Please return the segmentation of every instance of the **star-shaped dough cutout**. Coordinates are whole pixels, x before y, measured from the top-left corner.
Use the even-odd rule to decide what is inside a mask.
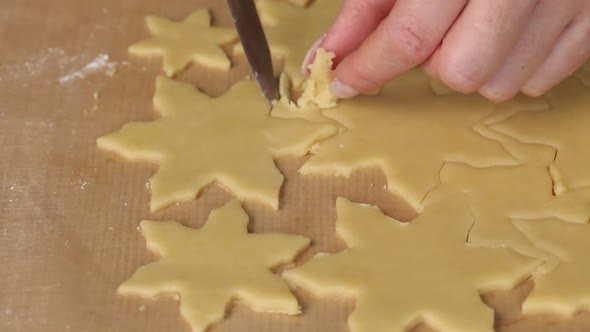
[[[182,316],[189,322],[194,332],[205,331],[210,325],[223,319],[226,307],[235,299],[243,302],[257,312],[279,313],[293,315],[300,313],[300,308],[297,300],[291,292],[287,284],[270,270],[293,261],[297,255],[309,245],[309,239],[299,236],[275,233],[261,234],[247,234],[248,217],[238,201],[234,200],[219,209],[212,211],[206,224],[201,229],[192,229],[173,221],[164,222],[148,221],[141,221],[141,230],[145,237],[149,249],[160,257],[157,261],[141,267],[117,289],[119,294],[131,294],[155,299],[158,295],[174,293],[180,295],[180,308]]]
[[[502,122],[492,125],[493,129],[513,137],[525,143],[531,143],[544,144],[552,147],[558,151],[555,160],[550,167],[551,173],[555,181],[554,190],[558,195],[566,191],[578,188],[590,186],[590,146],[584,138],[588,136],[588,127],[590,123],[590,92],[575,77],[566,80],[545,95],[552,106],[549,110],[536,112],[522,112]]]
[[[305,79],[301,71],[301,66],[308,50],[316,40],[324,34],[332,23],[339,11],[343,0],[318,0],[306,8],[297,7],[285,2],[269,0],[260,0],[256,3],[271,51],[274,57],[284,59],[284,70],[292,81],[295,88],[299,88]],[[236,45],[235,53],[243,53],[242,45]]]
[[[468,199],[476,220],[469,234],[468,240],[470,244],[485,246],[507,246],[521,254],[546,260],[543,270],[551,270],[555,264],[555,260],[532,244],[512,224],[511,219],[523,218],[528,219],[539,219],[549,217],[556,217],[573,222],[586,222],[590,216],[590,204],[580,195],[573,193],[555,197],[552,192],[552,181],[546,166],[518,166],[477,168],[463,164],[455,163],[446,163],[440,171],[440,184],[427,195],[424,201],[425,207],[459,193],[465,194]]]
[[[590,225],[570,223],[552,218],[540,220],[514,220],[515,224],[531,242],[540,248],[556,256],[560,263],[549,273],[535,277],[535,286],[531,294],[525,300],[522,307],[524,314],[545,313],[555,313],[568,316],[572,316],[580,311],[590,309],[590,265],[588,259],[588,252],[590,252]]]
[[[437,330],[464,332],[493,331],[493,310],[485,305],[480,298],[480,292],[496,289],[511,288],[529,276],[540,263],[535,260],[524,257],[506,248],[488,248],[471,246],[465,242],[468,230],[473,222],[473,217],[464,201],[454,198],[429,207],[411,223],[402,223],[386,216],[376,208],[351,202],[339,197],[337,201],[337,214],[336,231],[349,248],[336,254],[318,254],[299,267],[284,271],[282,275],[289,281],[322,297],[344,297],[356,299],[356,308],[347,321],[351,332],[370,332],[404,331],[422,320]]]
[[[152,212],[173,203],[192,200],[204,188],[213,183],[221,184],[241,199],[254,199],[279,209],[279,191],[284,177],[275,166],[273,158],[305,155],[316,142],[336,134],[338,129],[334,125],[314,123],[300,119],[279,119],[270,116],[270,106],[254,81],[249,80],[238,82],[223,97],[211,98],[190,85],[159,76],[154,101],[155,109],[162,117],[152,122],[129,123],[114,133],[98,138],[97,143],[100,148],[116,152],[130,159],[154,162],[160,164],[159,170],[150,180]]]
[[[163,68],[167,76],[173,76],[187,67],[190,63],[195,62],[214,69],[226,70],[230,68],[231,62],[220,46],[238,40],[237,33],[233,28],[211,27],[211,18],[208,10],[202,9],[196,11],[181,22],[174,22],[158,16],[147,16],[144,21],[153,37],[136,43],[130,46],[128,50],[130,54],[141,56],[161,56],[163,60]]]
[[[422,207],[421,203],[427,193],[439,183],[439,171],[445,161],[454,161],[467,163],[479,167],[516,164],[516,160],[499,142],[482,136],[473,129],[475,125],[501,108],[477,95],[458,95],[436,96],[429,87],[429,82],[423,74],[413,73],[410,82],[418,77],[422,78],[423,89],[406,94],[391,87],[386,87],[379,96],[359,96],[351,100],[341,100],[337,107],[323,111],[324,115],[333,119],[347,128],[345,132],[320,144],[316,155],[303,165],[300,170],[301,174],[348,175],[361,168],[377,167],[383,170],[386,176],[388,189],[401,195],[419,212]]]

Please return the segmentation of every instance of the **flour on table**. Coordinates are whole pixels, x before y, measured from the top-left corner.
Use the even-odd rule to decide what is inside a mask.
[[[24,56],[17,62],[0,65],[0,81],[26,81],[31,79],[38,78],[57,68],[58,75],[60,75],[57,79],[59,83],[63,85],[71,83],[79,79],[83,79],[92,74],[99,73],[103,73],[109,77],[113,77],[116,73],[120,65],[126,65],[127,61],[117,62],[111,60],[108,54],[101,53],[97,55],[87,54],[68,55],[64,49],[54,47],[50,47],[30,55]]]
[[[112,77],[116,73],[117,67],[117,63],[110,61],[109,55],[105,54],[100,54],[95,58],[86,64],[82,67],[76,70],[72,71],[65,75],[60,77],[58,80],[61,84],[65,84],[69,83],[78,79],[84,79],[88,75],[103,71],[107,76]]]

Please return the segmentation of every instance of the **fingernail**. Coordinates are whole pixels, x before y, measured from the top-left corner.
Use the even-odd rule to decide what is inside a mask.
[[[481,95],[490,100],[494,102],[499,103],[506,101],[511,98],[518,93],[518,90],[514,91],[508,90],[511,87],[506,87],[505,83],[503,87],[496,86],[498,85],[492,80],[490,84],[490,82],[481,87],[478,91]]]
[[[526,95],[532,97],[539,97],[543,95],[546,91],[533,83],[527,83],[521,88],[521,92],[522,92]]]
[[[348,99],[358,95],[359,92],[355,89],[344,83],[336,79],[332,83],[331,90],[332,88],[332,93],[338,98],[344,99]]]
[[[304,75],[309,75],[309,71],[308,66],[314,57],[317,50],[326,37],[327,35],[328,34],[324,34],[317,40],[314,43],[308,51],[305,57],[302,65],[301,70]]]

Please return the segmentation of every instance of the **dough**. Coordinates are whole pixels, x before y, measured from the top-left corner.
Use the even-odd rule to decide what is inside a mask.
[[[522,308],[524,314],[545,313],[554,313],[571,316],[590,307],[590,264],[588,264],[588,254],[590,250],[590,224],[576,224],[564,222],[556,219],[546,219],[528,221],[518,220],[513,223],[539,248],[555,255],[560,261],[559,265],[549,274],[535,277],[535,286],[532,292],[525,300]]]
[[[590,102],[590,91],[574,78],[569,78],[545,95],[553,107],[547,111],[535,112],[523,112],[492,126],[493,129],[513,137],[525,143],[535,143],[549,145],[558,151],[555,160],[550,167],[551,173],[555,182],[554,189],[558,195],[570,190],[582,187],[590,186],[590,146],[585,138],[588,134],[588,125],[590,121],[590,114],[588,106]]]
[[[279,203],[278,197],[283,177],[274,164],[273,158],[305,155],[316,142],[336,134],[338,129],[334,125],[310,122],[299,119],[282,119],[270,117],[270,106],[253,80],[238,81],[223,97],[210,98],[189,84],[174,81],[164,77],[158,77],[154,102],[155,108],[162,117],[154,121],[131,123],[116,132],[99,138],[96,142],[100,148],[113,151],[133,160],[151,161],[159,164],[161,169],[149,180],[152,194],[150,210],[154,211],[174,203],[192,200],[204,188],[215,182],[221,184],[241,199],[254,199],[278,209]]]
[[[141,267],[117,289],[119,294],[130,294],[153,298],[163,294],[176,293],[180,295],[180,307],[182,316],[189,322],[194,332],[204,331],[212,324],[223,319],[226,308],[234,298],[243,302],[258,312],[280,313],[292,315],[300,313],[300,308],[296,299],[285,282],[272,273],[271,269],[293,261],[297,255],[309,245],[309,239],[299,236],[275,233],[263,234],[247,234],[248,217],[238,201],[234,200],[219,209],[212,211],[206,224],[201,229],[192,229],[173,221],[165,222],[141,221],[141,229],[146,239],[147,247],[161,258],[157,261]]]
[[[301,71],[301,66],[308,50],[313,44],[318,39],[327,31],[335,18],[342,4],[342,0],[316,0],[307,8],[299,8],[284,2],[269,0],[258,0],[257,6],[261,20],[265,28],[265,33],[274,57],[284,59],[284,70],[293,82],[294,87],[299,88],[305,79]],[[235,47],[235,53],[243,54],[243,49],[240,44]]]
[[[185,69],[192,61],[216,69],[226,70],[230,68],[231,62],[219,46],[238,40],[237,32],[232,28],[211,27],[211,18],[207,9],[196,10],[182,22],[173,22],[167,19],[155,16],[147,16],[145,20],[149,30],[154,37],[135,43],[129,47],[129,53],[133,55],[146,56],[162,56],[164,72],[170,77]]]
[[[347,131],[320,144],[317,154],[301,167],[300,172],[306,174],[340,175],[347,176],[359,169],[371,167],[382,168],[387,178],[387,185],[389,189],[402,195],[419,212],[422,207],[421,203],[427,193],[439,183],[439,173],[444,161],[464,162],[478,167],[502,165],[513,165],[519,162],[499,142],[480,135],[472,127],[487,118],[503,110],[504,105],[497,106],[476,95],[467,96],[456,94],[444,96],[437,96],[431,91],[429,80],[422,74],[413,71],[405,78],[394,81],[393,85],[386,87],[378,97],[359,96],[351,100],[341,100],[337,107],[323,111],[324,115],[342,124]]]
[[[282,72],[279,82],[279,90],[280,98],[277,104],[273,108],[271,112],[271,116],[280,118],[293,119],[304,119],[311,122],[324,123],[329,123],[341,129],[340,124],[336,121],[323,115],[318,107],[300,108],[291,98],[291,87],[290,82],[286,74]]]
[[[473,222],[473,217],[463,200],[456,197],[428,207],[412,223],[402,223],[386,216],[376,208],[360,204],[355,204],[343,198],[337,200],[337,214],[336,231],[349,248],[336,254],[318,254],[299,267],[284,271],[282,275],[291,282],[321,297],[347,297],[356,299],[356,307],[348,321],[351,332],[368,332],[404,331],[423,320],[438,331],[472,332],[493,331],[494,312],[480,299],[480,292],[496,289],[511,288],[529,276],[539,265],[538,261],[521,256],[506,248],[491,248],[475,247],[465,243],[466,234]]]
[[[310,72],[310,76],[305,82],[305,87],[301,97],[298,99],[297,104],[300,108],[307,109],[311,109],[316,108],[323,109],[335,107],[338,99],[332,94],[331,87],[333,79],[332,69],[334,53],[325,51],[325,50],[321,48],[317,50],[315,57],[314,62],[308,66]]]
[[[483,136],[501,142],[504,147],[523,165],[548,167],[552,163],[555,158],[555,149],[549,146],[540,144],[529,144],[521,142],[509,135],[504,134],[490,128],[495,124],[503,121],[511,117],[520,112],[529,111],[534,112],[549,109],[549,104],[542,98],[528,98],[521,95],[517,95],[510,100],[502,105],[502,109],[496,112],[491,116],[477,124],[473,129]]]
[[[309,66],[311,72],[310,76],[304,83],[305,89],[302,95],[296,103],[292,101],[291,94],[291,84],[286,74],[282,72],[279,83],[279,89],[280,99],[271,112],[271,116],[282,118],[298,118],[307,120],[312,122],[329,123],[338,126],[341,130],[342,128],[338,122],[330,118],[324,116],[321,112],[322,108],[336,107],[337,98],[331,93],[332,71],[331,72],[333,53],[326,52],[322,49],[319,49],[313,64]]]
[[[552,181],[546,166],[524,166],[477,168],[462,164],[452,163],[446,163],[441,170],[440,178],[442,183],[427,195],[424,203],[425,207],[458,193],[466,194],[475,217],[475,222],[469,234],[469,243],[484,246],[507,246],[522,254],[545,259],[547,263],[544,267],[545,271],[551,270],[556,263],[554,259],[530,243],[514,226],[510,221],[515,218],[538,219],[548,217],[559,217],[568,221],[584,223],[590,218],[590,202],[579,195],[569,194],[555,197],[552,193]]]
[[[307,6],[310,1],[311,0],[287,0],[290,2],[298,6],[303,7]]]

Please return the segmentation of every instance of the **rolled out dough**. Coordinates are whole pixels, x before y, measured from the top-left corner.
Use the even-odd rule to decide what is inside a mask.
[[[284,271],[282,275],[291,282],[319,296],[349,297],[356,299],[356,306],[348,321],[351,332],[372,332],[405,331],[422,320],[439,331],[469,332],[493,332],[494,311],[482,302],[479,292],[495,289],[512,287],[529,276],[539,265],[538,261],[524,257],[506,248],[488,248],[472,246],[464,242],[474,219],[463,199],[459,197],[454,197],[438,204],[429,206],[412,223],[402,223],[388,217],[376,208],[360,204],[355,204],[343,198],[337,200],[337,212],[336,231],[349,248],[336,254],[318,254],[299,267]]]
[[[241,199],[255,199],[278,210],[279,204],[279,191],[284,177],[275,166],[273,158],[305,155],[316,142],[336,134],[338,130],[336,126],[324,123],[313,123],[300,119],[283,119],[270,117],[270,106],[254,81],[246,80],[237,83],[222,97],[210,98],[189,84],[179,82],[159,76],[154,101],[155,109],[162,117],[151,122],[130,123],[114,133],[98,138],[96,143],[100,148],[116,152],[130,159],[154,162],[160,165],[158,172],[149,180],[152,194],[150,210],[154,211],[174,203],[192,200],[203,189],[213,183],[221,184]]]
[[[212,324],[223,319],[226,308],[233,299],[243,302],[257,312],[278,313],[293,315],[301,312],[298,302],[291,292],[287,284],[271,272],[271,269],[293,261],[297,255],[309,245],[309,239],[299,236],[274,233],[262,234],[248,234],[247,227],[249,219],[237,200],[233,200],[222,207],[212,211],[206,224],[201,229],[192,229],[173,221],[164,222],[148,221],[141,221],[141,229],[146,239],[147,247],[160,257],[157,261],[141,267],[117,289],[119,294],[128,294],[154,298],[162,294],[179,294],[181,315],[190,323],[193,332],[203,332]]]
[[[557,152],[555,160],[550,167],[552,175],[555,181],[555,191],[558,195],[573,189],[590,186],[590,144],[586,144],[589,131],[587,126],[590,122],[590,90],[575,78],[569,78],[547,93],[546,97],[551,105],[550,109],[538,112],[523,112],[518,114],[492,126],[493,129],[513,137],[525,143],[532,143],[543,144],[553,147]]]
[[[476,95],[465,96],[457,94],[442,96],[435,95],[430,88],[429,81],[421,72],[411,72],[381,92],[379,96],[359,96],[351,100],[341,100],[336,107],[321,112],[346,127],[345,132],[320,144],[317,153],[299,169],[302,174],[342,175],[347,176],[358,169],[376,167],[383,170],[387,178],[388,189],[400,194],[419,212],[422,207],[422,200],[439,182],[439,172],[444,163],[449,161],[462,162],[478,167],[519,164],[519,160],[498,141],[484,136],[474,130],[479,123],[504,110],[505,105],[496,105]]]
[[[511,219],[521,218],[532,219],[539,219],[547,217],[558,217],[574,222],[585,223],[590,217],[590,202],[583,197],[572,193],[560,196],[554,196],[552,192],[552,181],[546,166],[520,166],[477,168],[457,163],[446,163],[443,167],[440,174],[441,184],[429,193],[424,201],[425,206],[435,203],[457,193],[464,193],[469,200],[469,204],[475,216],[475,222],[469,233],[469,243],[481,246],[507,246],[524,255],[541,258],[547,261],[542,271],[550,271],[556,264],[555,257],[546,253],[531,243],[512,224]]]
[[[559,262],[552,272],[535,278],[535,286],[532,292],[525,300],[522,307],[524,314],[555,313],[567,316],[571,316],[583,310],[590,308],[590,265],[588,261],[588,254],[590,250],[590,225],[569,223],[552,218],[541,220],[515,220],[515,224],[533,244],[557,257]]]

